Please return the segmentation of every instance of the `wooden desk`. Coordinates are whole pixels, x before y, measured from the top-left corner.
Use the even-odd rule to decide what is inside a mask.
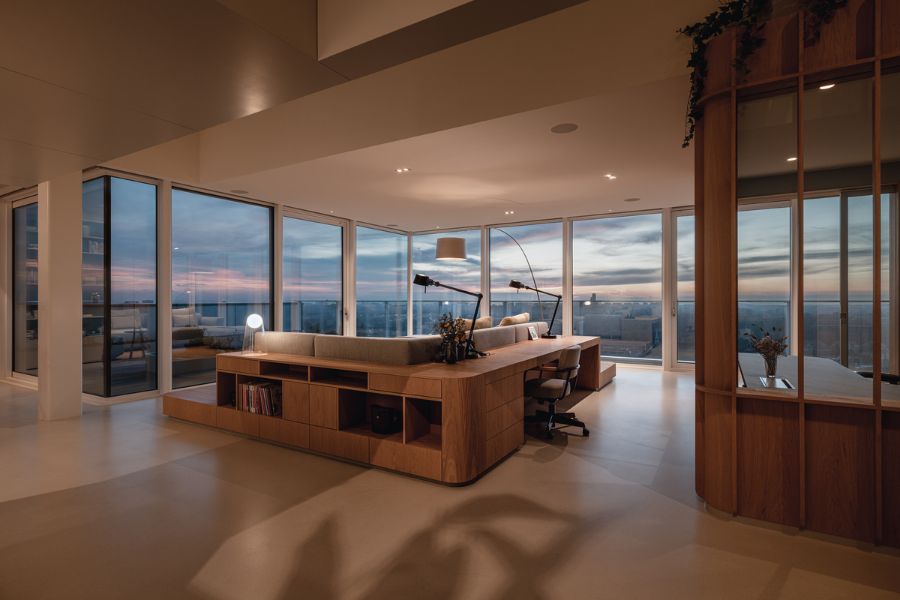
[[[226,353],[217,356],[217,380],[215,389],[178,391],[164,395],[163,411],[167,415],[298,448],[452,484],[469,484],[498,462],[518,449],[524,442],[524,373],[556,358],[563,349],[576,344],[583,348],[577,387],[596,391],[614,375],[614,365],[600,365],[600,338],[574,336],[524,342],[492,351],[489,356],[452,365],[433,363],[408,366],[394,366],[282,354],[250,353]],[[275,382],[282,387],[283,408],[281,416],[269,417],[236,409],[239,385],[259,381]],[[371,405],[387,406],[402,412],[403,430],[390,436],[373,433],[369,422]]]
[[[873,380],[862,377],[852,370],[830,359],[807,356],[805,360],[805,395],[812,398],[823,397],[836,401],[869,405],[873,404]],[[761,356],[755,353],[739,353],[739,359],[748,389],[766,389],[759,378],[765,375],[765,363]],[[797,382],[797,356],[785,356],[778,359],[777,376],[789,380],[796,388]],[[900,386],[882,382],[882,399],[885,404],[896,405],[900,400]],[[783,393],[788,390],[777,390]],[[792,394],[797,395],[793,389]]]

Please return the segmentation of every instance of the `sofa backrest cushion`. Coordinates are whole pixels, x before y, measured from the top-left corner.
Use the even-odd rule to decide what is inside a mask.
[[[432,361],[440,349],[440,336],[426,336],[395,338],[369,338],[320,335],[315,337],[315,357],[320,358],[328,358],[376,363],[391,365],[410,365]]]
[[[515,329],[516,335],[516,343],[526,341],[530,341],[529,333],[528,329],[530,326],[534,326],[539,336],[547,333],[549,328],[547,322],[533,322],[524,324],[510,326]]]
[[[315,356],[315,339],[320,336],[316,334],[295,332],[259,332],[255,334],[255,343],[258,350],[262,352],[299,355],[304,356]]]
[[[500,347],[514,344],[516,341],[516,335],[515,328],[507,326],[499,327],[477,330],[473,333],[473,339],[477,350],[484,352]]]

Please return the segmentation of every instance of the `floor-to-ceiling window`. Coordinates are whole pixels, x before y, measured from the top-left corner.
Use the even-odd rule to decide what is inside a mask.
[[[38,203],[33,202],[12,208],[13,226],[12,230],[13,242],[13,309],[12,313],[13,339],[12,368],[14,372],[36,376],[38,372],[37,356],[38,328]]]
[[[675,282],[674,297],[675,307],[674,314],[676,321],[676,363],[693,363],[695,359],[695,218],[693,214],[675,214],[674,224],[675,236]]]
[[[511,226],[492,227],[490,231],[490,257],[491,313],[495,326],[503,317],[528,312],[532,321],[551,321],[556,300],[552,297],[525,290],[519,292],[509,286],[511,280],[516,280],[531,287],[562,295],[563,249],[563,227],[561,222],[553,222]],[[561,308],[553,327],[553,332],[559,334],[562,330]]]
[[[272,321],[272,211],[270,207],[175,188],[172,192],[172,379],[175,388],[208,383],[215,380],[215,354],[242,349],[245,322],[250,314],[261,314],[266,329],[270,329]]]
[[[408,237],[403,234],[368,227],[358,226],[356,232],[356,332],[358,336],[371,337],[393,337],[407,335],[408,252]]]
[[[290,217],[283,217],[283,269],[282,274],[283,330],[296,331],[330,334],[340,334],[343,330],[343,226]]]
[[[413,236],[413,273],[422,273],[442,283],[477,293],[481,291],[481,229],[441,233],[421,234]],[[413,334],[432,334],[441,314],[449,313],[456,317],[472,318],[478,300],[474,297],[442,288],[413,286]],[[437,240],[444,237],[461,238],[465,240],[466,252],[466,259],[454,260],[436,259]],[[482,305],[479,314],[486,313],[486,306]]]
[[[157,389],[157,189],[155,185],[121,178],[105,176],[85,182],[83,187],[82,254],[83,332],[83,391],[102,396],[115,396]]]
[[[602,355],[613,358],[660,363],[662,354],[662,215],[655,213],[574,221],[573,226],[573,330],[576,335],[589,335],[602,337]]]

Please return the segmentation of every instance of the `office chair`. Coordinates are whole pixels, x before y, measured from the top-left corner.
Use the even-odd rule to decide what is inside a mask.
[[[896,385],[900,385],[900,375],[882,372],[880,375],[881,377],[881,381],[889,384]],[[872,379],[874,378],[874,373],[871,371],[858,371],[857,374],[865,378]]]
[[[549,403],[548,410],[539,410],[533,415],[526,416],[525,422],[546,424],[545,434],[547,439],[552,439],[554,429],[571,426],[582,428],[582,435],[586,437],[590,433],[583,422],[577,419],[573,413],[556,413],[556,403],[566,397],[574,390],[580,366],[581,346],[573,346],[563,350],[555,363],[541,366],[539,370],[539,378],[527,381],[525,388],[525,395],[534,398],[541,404]]]

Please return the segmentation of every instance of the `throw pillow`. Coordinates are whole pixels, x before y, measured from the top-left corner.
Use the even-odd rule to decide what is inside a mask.
[[[478,318],[475,322],[475,330],[490,328],[492,325],[492,320],[490,316],[483,316],[485,317]],[[468,330],[471,328],[471,319],[463,319],[465,325],[465,329]]]
[[[504,317],[500,322],[498,326],[504,326],[522,324],[530,322],[530,313],[525,312],[517,315]]]

